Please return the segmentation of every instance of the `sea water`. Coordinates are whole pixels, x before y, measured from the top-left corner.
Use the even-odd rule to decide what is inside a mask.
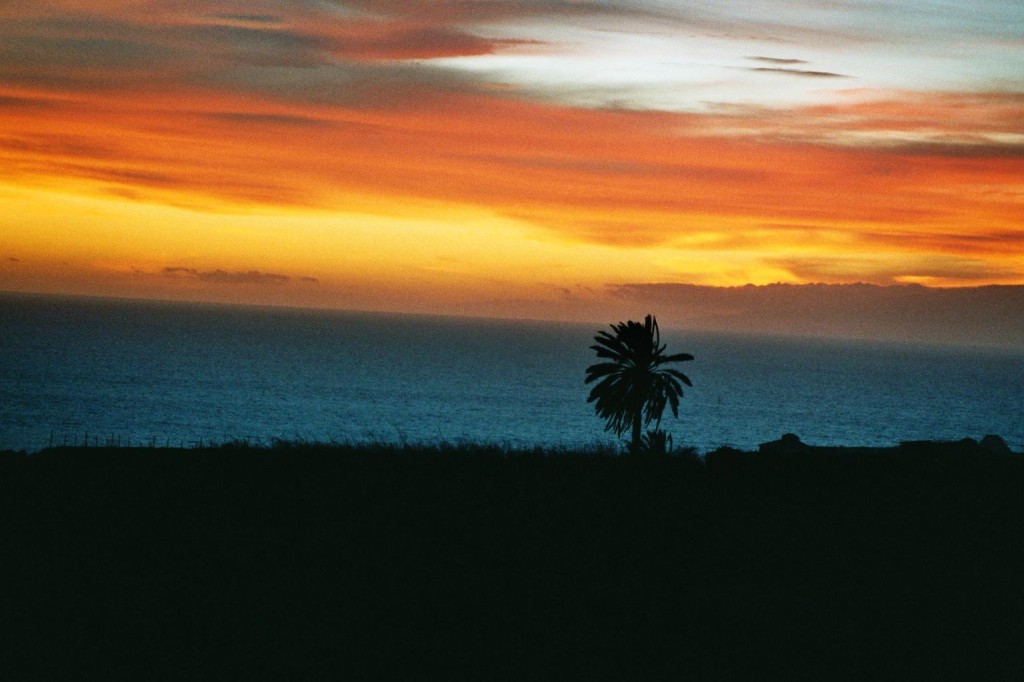
[[[479,442],[513,447],[613,445],[621,440],[605,432],[588,399],[583,370],[596,359],[590,346],[601,325],[587,325],[15,295],[0,295],[0,449],[34,450],[59,444],[190,445],[241,440],[268,444],[275,439],[332,442],[440,443]],[[661,319],[669,352],[691,352],[697,359],[677,366],[694,381],[682,399],[679,418],[666,411],[662,425],[677,445],[693,445],[703,452],[725,445],[748,449],[792,431],[810,444],[888,446],[903,440],[976,438],[999,433],[1015,451],[1024,451],[1024,356],[1023,350],[758,337],[668,330]]]

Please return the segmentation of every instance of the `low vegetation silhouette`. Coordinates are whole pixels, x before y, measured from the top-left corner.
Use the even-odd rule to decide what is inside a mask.
[[[699,459],[618,457],[615,449],[521,450],[476,444],[422,445],[288,443],[258,446],[236,441],[217,448],[58,447],[31,454],[0,451],[0,596],[6,628],[0,650],[7,679],[78,679],[86,669],[125,679],[248,679],[723,680],[1021,680],[1024,669],[1024,544],[1019,541],[1024,508],[1024,456],[1004,449],[1000,439],[905,443],[885,449],[819,448],[791,436],[758,451],[719,450]]]
[[[585,384],[596,382],[589,395],[588,402],[593,402],[597,415],[605,420],[605,430],[620,436],[629,431],[631,435],[629,448],[631,453],[638,454],[645,451],[643,429],[655,426],[647,441],[651,449],[665,451],[667,442],[660,430],[661,419],[666,406],[670,406],[674,417],[678,417],[679,400],[683,393],[683,385],[692,386],[691,380],[680,371],[664,366],[670,363],[691,361],[695,358],[689,353],[666,354],[666,346],[661,343],[658,324],[655,316],[647,315],[642,323],[631,320],[611,325],[612,332],[601,330],[594,338],[596,344],[591,346],[600,361],[586,369]]]

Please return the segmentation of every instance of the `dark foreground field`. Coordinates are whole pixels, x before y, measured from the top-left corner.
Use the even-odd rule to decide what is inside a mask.
[[[917,450],[787,457],[717,454],[705,464],[690,458],[634,460],[623,457],[505,453],[478,448],[284,447],[269,449],[54,449],[31,455],[0,455],[0,494],[3,637],[0,650],[9,679],[101,676],[123,672],[144,680],[166,673],[178,679],[378,679],[397,672],[409,679],[868,679],[1024,679],[1024,456]]]

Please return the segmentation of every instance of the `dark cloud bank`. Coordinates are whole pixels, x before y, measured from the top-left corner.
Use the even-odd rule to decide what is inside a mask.
[[[880,286],[867,284],[829,285],[824,284],[748,286],[725,288],[678,284],[626,284],[612,287],[613,294],[639,302],[663,319],[666,326],[707,330],[722,330],[784,335],[844,337],[890,341],[918,341],[944,343],[994,345],[1024,348],[1024,286],[994,286],[942,289],[914,285]]]

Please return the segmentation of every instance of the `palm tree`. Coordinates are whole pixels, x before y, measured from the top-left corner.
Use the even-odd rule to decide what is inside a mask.
[[[678,417],[679,398],[683,395],[682,384],[692,386],[690,379],[676,369],[662,367],[668,363],[694,360],[691,354],[665,355],[665,346],[661,344],[658,325],[655,317],[647,314],[643,324],[633,321],[611,325],[613,333],[601,331],[593,338],[598,344],[591,346],[599,359],[605,360],[587,368],[585,383],[598,382],[593,386],[587,402],[594,402],[597,415],[606,420],[605,429],[621,437],[627,430],[631,430],[630,452],[639,453],[642,447],[642,428],[655,422],[657,430],[666,405],[670,405],[674,416]]]

